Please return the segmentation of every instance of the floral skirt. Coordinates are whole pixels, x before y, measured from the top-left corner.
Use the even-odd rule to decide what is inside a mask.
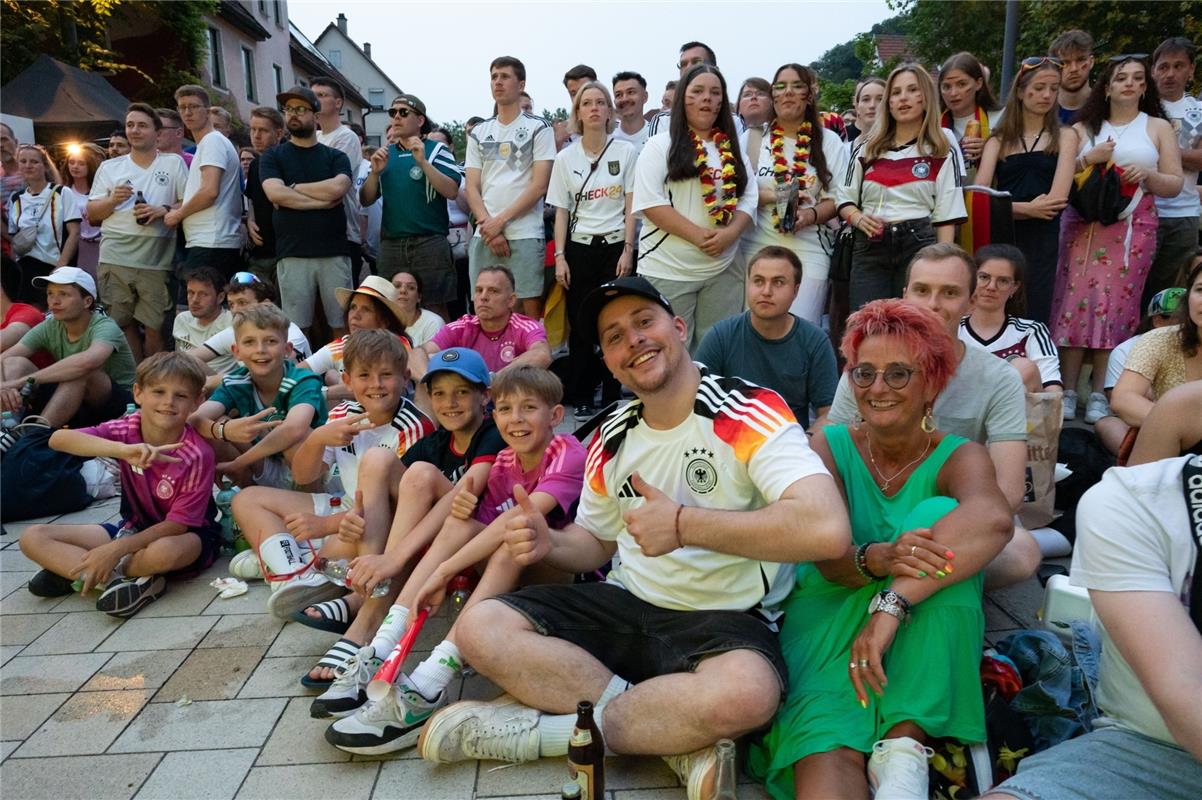
[[[1146,192],[1130,216],[1109,226],[1084,222],[1072,207],[1066,208],[1062,215],[1061,240],[1063,244],[1058,261],[1051,322],[1052,332],[1058,347],[1109,350],[1133,335],[1141,317],[1140,299],[1156,249],[1158,220],[1153,197]]]

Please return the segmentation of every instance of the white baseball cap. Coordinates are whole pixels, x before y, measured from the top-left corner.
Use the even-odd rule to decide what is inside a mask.
[[[94,298],[98,296],[95,281],[89,273],[82,268],[66,266],[57,268],[47,276],[37,276],[32,279],[32,283],[36,285],[47,283],[52,283],[60,285],[77,285]]]

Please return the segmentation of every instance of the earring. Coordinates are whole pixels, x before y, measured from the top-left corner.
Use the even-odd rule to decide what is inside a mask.
[[[862,415],[857,411],[856,411],[853,418],[852,424],[852,428],[858,431],[864,421]]]
[[[935,422],[933,418],[932,409],[929,405],[920,423],[920,427],[923,432],[930,434],[936,430]]]

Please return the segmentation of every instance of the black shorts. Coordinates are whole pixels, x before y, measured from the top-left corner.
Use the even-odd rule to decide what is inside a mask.
[[[772,665],[780,684],[782,698],[786,695],[788,673],[776,636],[765,623],[751,613],[732,611],[677,611],[660,608],[611,583],[586,583],[571,585],[536,585],[496,598],[524,616],[541,635],[563,639],[587,651],[618,676],[635,683],[666,674],[692,672],[704,658],[735,650],[751,650],[761,655]]]
[[[111,393],[99,406],[91,406],[85,402],[68,422],[67,427],[74,428],[91,427],[123,416],[134,399],[130,390],[113,382]],[[30,401],[31,407],[40,413],[58,388],[58,383],[37,384]]]

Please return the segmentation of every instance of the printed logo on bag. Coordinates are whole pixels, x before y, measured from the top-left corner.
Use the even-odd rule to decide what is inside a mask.
[[[686,461],[684,476],[686,483],[693,492],[699,494],[706,494],[713,491],[716,487],[718,477],[717,472],[711,460],[714,456],[714,452],[703,448],[693,448],[684,451],[683,456]]]
[[[608,161],[607,165],[610,176],[615,176],[619,175],[620,171],[620,162],[616,160],[612,161]]]
[[[930,164],[925,161],[919,161],[914,163],[911,169],[912,174],[917,178],[924,179],[930,175],[931,169]]]

